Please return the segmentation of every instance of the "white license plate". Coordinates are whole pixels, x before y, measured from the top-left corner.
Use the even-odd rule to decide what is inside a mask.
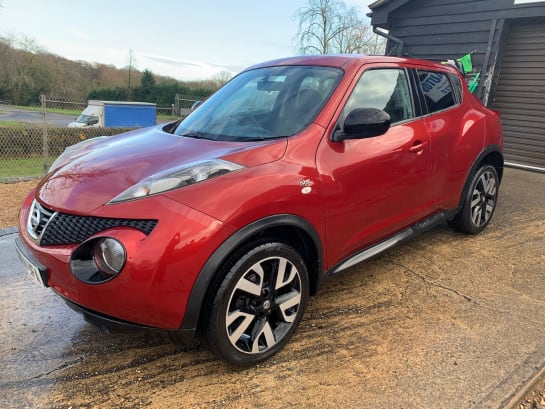
[[[30,260],[26,256],[20,249],[18,245],[15,245],[19,257],[24,267],[30,276],[41,286],[45,288],[47,286],[41,273],[39,268]]]

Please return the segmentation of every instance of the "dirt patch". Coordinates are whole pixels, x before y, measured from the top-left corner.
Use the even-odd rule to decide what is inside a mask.
[[[0,184],[0,196],[2,204],[0,211],[0,229],[16,226],[17,222],[17,217],[19,209],[24,199],[30,190],[38,184],[39,180],[35,179],[30,181],[20,182],[16,183]]]
[[[5,283],[0,292],[0,407],[66,408],[71,407],[148,407],[227,408],[276,407],[373,408],[484,407],[492,387],[520,382],[511,375],[521,363],[541,347],[545,334],[543,327],[543,238],[545,230],[542,190],[531,188],[544,182],[538,178],[529,185],[529,174],[507,170],[499,208],[492,225],[479,236],[457,235],[445,224],[325,282],[319,295],[311,300],[300,327],[285,349],[268,361],[251,368],[234,368],[218,360],[205,348],[197,346],[179,350],[157,334],[104,333],[85,323],[81,317],[69,309],[53,291],[40,288],[24,273],[15,256],[12,243],[6,243],[0,268],[0,278]],[[0,228],[15,226],[19,207],[36,181],[0,185],[3,206],[0,215]],[[516,409],[539,408],[545,403],[544,383],[540,382]],[[528,379],[530,371],[521,378]]]

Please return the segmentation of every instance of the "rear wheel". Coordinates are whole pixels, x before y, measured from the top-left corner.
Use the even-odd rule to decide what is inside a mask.
[[[308,300],[308,274],[303,260],[296,250],[285,244],[276,242],[268,242],[243,251],[230,268],[215,294],[206,329],[207,342],[213,352],[227,361],[240,365],[251,365],[268,358],[277,352],[288,342],[300,321]]]
[[[491,220],[496,207],[498,195],[499,180],[496,169],[490,165],[483,165],[473,176],[469,188],[464,199],[463,205],[460,211],[452,221],[451,224],[456,230],[471,234],[476,234],[483,230]]]

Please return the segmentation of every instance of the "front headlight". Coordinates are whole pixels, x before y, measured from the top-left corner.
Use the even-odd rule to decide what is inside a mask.
[[[244,168],[241,165],[227,161],[216,159],[191,164],[187,164],[181,167],[164,171],[145,179],[131,187],[113,199],[108,203],[112,204],[142,198],[167,191],[197,183],[212,178],[217,177],[230,172]]]

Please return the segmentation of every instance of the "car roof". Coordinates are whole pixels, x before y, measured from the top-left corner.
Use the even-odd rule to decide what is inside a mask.
[[[351,67],[355,65],[359,66],[363,64],[380,63],[388,63],[410,65],[417,67],[423,67],[446,70],[447,71],[456,72],[457,70],[453,67],[435,62],[407,57],[401,57],[381,56],[357,54],[324,54],[322,55],[316,55],[296,56],[272,60],[261,63],[248,68],[247,70],[265,67],[278,66],[300,65],[323,66],[346,68]]]

